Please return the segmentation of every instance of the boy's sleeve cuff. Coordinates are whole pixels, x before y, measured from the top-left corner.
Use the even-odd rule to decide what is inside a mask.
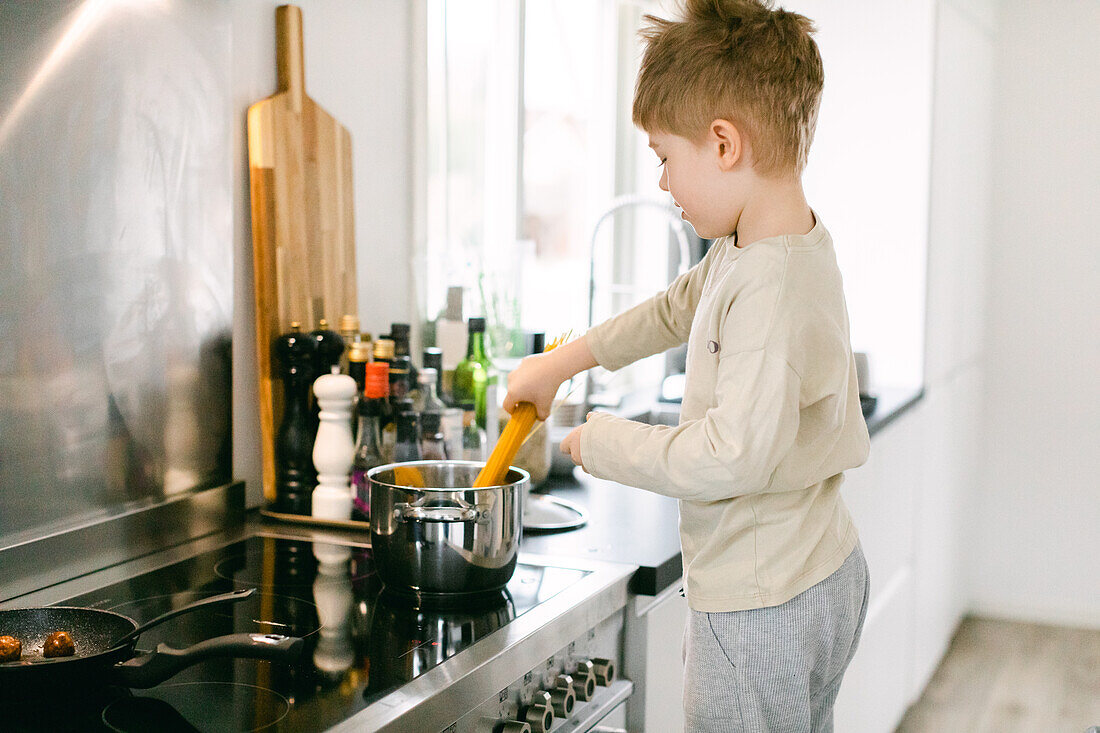
[[[607,472],[609,468],[606,451],[601,448],[606,445],[606,432],[615,418],[608,413],[594,412],[581,429],[580,442],[581,459],[585,471],[591,475],[600,478],[609,478]]]

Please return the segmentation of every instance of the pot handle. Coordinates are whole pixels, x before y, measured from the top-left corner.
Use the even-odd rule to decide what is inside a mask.
[[[115,677],[124,685],[133,688],[149,688],[161,683],[186,668],[211,657],[243,657],[289,663],[297,659],[303,650],[304,643],[301,638],[270,634],[241,633],[212,638],[183,649],[176,649],[163,644],[158,645],[155,651],[139,655],[112,667]]]
[[[395,508],[395,513],[400,520],[412,520],[428,522],[450,523],[465,522],[476,522],[482,517],[481,512],[474,506],[458,500],[457,504],[446,506],[422,506],[407,504],[398,504]]]

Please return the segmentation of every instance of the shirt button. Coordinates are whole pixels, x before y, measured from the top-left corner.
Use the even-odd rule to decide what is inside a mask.
[[[707,345],[708,351],[713,354],[718,353],[720,347],[718,342],[713,340],[709,340]]]

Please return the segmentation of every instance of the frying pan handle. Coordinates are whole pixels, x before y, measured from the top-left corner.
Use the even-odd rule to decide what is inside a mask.
[[[220,657],[243,657],[289,663],[297,659],[303,650],[304,643],[301,638],[270,634],[257,634],[241,633],[212,638],[183,649],[176,649],[160,643],[155,651],[137,656],[112,668],[115,675],[123,685],[133,688],[148,688],[157,685],[185,668],[209,658]]]
[[[252,596],[255,592],[256,588],[249,588],[220,594],[208,597],[173,610],[159,616],[137,627],[111,644],[111,649],[133,642],[145,631],[175,617],[201,607],[214,604],[229,602],[239,602]]]

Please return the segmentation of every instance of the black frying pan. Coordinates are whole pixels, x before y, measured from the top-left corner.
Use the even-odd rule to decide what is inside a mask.
[[[140,626],[132,618],[110,611],[77,607],[46,607],[0,610],[0,634],[14,637],[22,643],[21,660],[0,664],[0,697],[7,698],[52,691],[69,692],[110,685],[143,688],[155,686],[187,667],[210,657],[244,657],[291,662],[302,652],[303,641],[299,638],[267,634],[235,634],[213,638],[184,649],[174,649],[162,644],[153,652],[135,653],[135,642],[142,632],[173,617],[210,604],[239,601],[253,595],[255,588],[205,598],[160,616]],[[57,631],[67,631],[74,641],[75,655],[66,657],[47,658],[42,655],[42,646],[48,636]]]

